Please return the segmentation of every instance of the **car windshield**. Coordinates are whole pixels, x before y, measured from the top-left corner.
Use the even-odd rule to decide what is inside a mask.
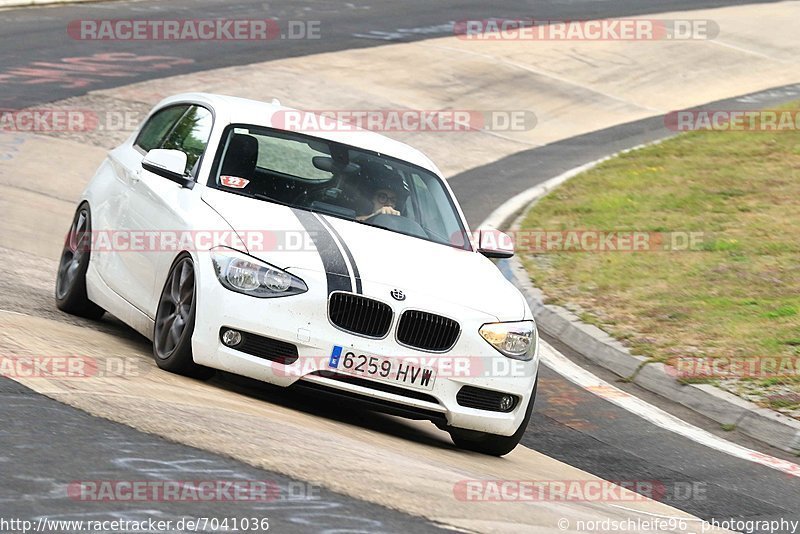
[[[469,242],[452,198],[438,176],[418,166],[379,154],[323,139],[250,125],[229,126],[223,139],[219,163],[210,184],[219,189],[293,207],[322,213],[459,248],[470,249]]]

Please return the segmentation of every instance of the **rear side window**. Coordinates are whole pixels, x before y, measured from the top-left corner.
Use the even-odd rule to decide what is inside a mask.
[[[176,105],[156,112],[145,124],[136,140],[135,145],[141,148],[146,152],[155,148],[159,148],[162,142],[185,113],[189,107],[188,105]]]
[[[212,115],[207,109],[197,106],[191,106],[185,113],[183,117],[167,136],[161,147],[165,149],[177,149],[187,154],[187,161],[186,172],[192,170],[199,159],[205,151],[212,127],[213,120]]]

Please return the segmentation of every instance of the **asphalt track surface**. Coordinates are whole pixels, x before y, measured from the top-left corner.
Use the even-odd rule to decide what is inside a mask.
[[[419,0],[360,2],[314,1],[306,0],[269,2],[257,1],[227,2],[223,0],[180,0],[167,2],[128,2],[94,3],[32,9],[14,9],[0,12],[0,108],[20,108],[80,95],[90,90],[114,87],[148,79],[297,56],[453,35],[452,22],[469,19],[506,18],[531,18],[549,20],[590,19],[735,5],[745,3],[727,0],[602,0],[498,1],[469,0],[464,2]],[[288,20],[319,21],[320,39],[278,39],[267,41],[222,41],[203,42],[181,41],[84,41],[71,38],[66,31],[69,22],[84,19],[111,19],[271,18],[277,20],[282,33],[288,36]],[[103,58],[104,54],[125,54],[131,57],[114,56]],[[762,0],[748,3],[772,3],[772,0]],[[179,58],[180,63],[162,59]],[[164,68],[147,68],[158,63]],[[147,57],[160,59],[139,60]]]
[[[272,3],[266,11],[262,2],[240,3],[234,6],[221,2],[121,2],[0,12],[0,108],[30,106],[145,79],[293,56],[449,35],[441,26],[456,19],[497,17],[594,18],[736,4],[742,2],[640,1],[583,1],[567,2],[496,3],[390,2],[345,8],[333,2]],[[53,494],[54,485],[81,478],[128,479],[178,478],[178,473],[217,473],[219,477],[271,480],[289,489],[291,480],[203,451],[175,444],[80,412],[39,395],[7,379],[0,379],[0,394],[3,398],[0,433],[0,516],[10,517],[133,518],[146,514],[170,518],[210,515],[243,517],[255,507],[228,503],[214,508],[152,503],[140,508],[76,502]],[[788,475],[719,453],[661,429],[585,391],[543,367],[535,413],[522,444],[609,480],[656,480],[681,484],[702,483],[704,498],[690,498],[668,493],[663,501],[702,518],[799,519],[800,484]],[[57,72],[64,58],[110,52],[108,44],[71,41],[64,29],[69,21],[82,18],[200,18],[237,17],[320,20],[324,29],[322,40],[274,41],[268,45],[245,43],[115,43],[113,52],[176,57],[193,60],[166,70],[133,72],[127,77],[104,76],[102,72],[38,79],[22,72],[31,66]],[[595,132],[514,155],[451,178],[451,182],[473,226],[507,198],[554,175],[611,153],[669,135],[658,117]],[[436,526],[402,513],[325,491],[314,503],[282,500],[265,506],[264,512],[279,523],[310,531],[338,528],[378,531],[435,530]],[[634,386],[615,384],[712,431],[715,425],[690,412],[655,399]],[[765,107],[798,97],[799,87],[789,87],[754,98]],[[789,457],[734,433],[724,437],[780,457]],[[319,399],[292,393],[284,402],[318,409]],[[259,398],[259,385],[245,383],[241,392]],[[550,342],[573,358],[555,339]],[[323,411],[319,416],[336,418],[336,414]],[[125,327],[111,325],[125,335]],[[753,107],[753,98],[741,105]],[[614,379],[593,368],[610,382]],[[736,98],[725,105],[737,106]]]
[[[206,518],[269,519],[270,529],[279,532],[440,532],[445,531],[423,519],[322,489],[284,476],[255,468],[234,460],[149,435],[120,424],[97,418],[42,396],[12,381],[3,378],[0,382],[0,401],[4,407],[0,435],[0,517],[26,519],[36,522],[44,516],[53,521],[84,520],[162,521],[199,520]],[[263,482],[269,493],[264,501],[235,500],[215,502],[101,502],[73,498],[64,493],[64,484],[80,480],[190,481]],[[196,531],[215,531],[210,527]]]

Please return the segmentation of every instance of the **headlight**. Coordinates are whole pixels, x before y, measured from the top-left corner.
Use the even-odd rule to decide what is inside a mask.
[[[303,280],[283,270],[244,254],[228,248],[216,248],[211,251],[211,257],[217,277],[224,287],[237,292],[261,298],[267,298],[289,296],[305,292],[309,290]]]
[[[536,327],[534,321],[491,323],[483,325],[479,331],[481,336],[501,353],[510,358],[526,361],[532,359],[535,353],[537,337]]]

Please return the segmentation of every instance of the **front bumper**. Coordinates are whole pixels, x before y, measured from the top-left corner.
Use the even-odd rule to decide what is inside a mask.
[[[196,259],[198,288],[196,322],[192,342],[194,359],[199,364],[285,387],[298,383],[370,400],[373,407],[383,405],[398,408],[390,411],[432,420],[438,424],[507,436],[513,434],[522,422],[535,383],[539,358],[538,343],[534,359],[528,362],[519,362],[503,356],[481,338],[477,331],[483,323],[496,321],[496,317],[452,304],[410,295],[402,302],[393,301],[386,286],[363,281],[363,295],[379,299],[393,307],[394,315],[390,332],[384,339],[370,339],[343,331],[330,324],[327,315],[327,284],[324,274],[305,270],[287,269],[305,280],[309,288],[308,293],[284,298],[260,299],[226,290],[217,280],[208,254],[200,254]],[[330,372],[328,362],[335,344],[362,354],[415,362],[437,372],[432,389],[402,386],[387,388],[368,378],[353,380],[321,375],[319,371]],[[458,319],[463,330],[454,347],[446,353],[432,353],[405,347],[395,340],[395,329],[401,313],[409,308],[434,311]],[[285,365],[225,346],[220,340],[220,330],[223,326],[293,344],[297,347],[299,357],[293,364]],[[518,396],[516,406],[509,412],[490,411],[462,406],[456,398],[462,386],[471,386]]]

